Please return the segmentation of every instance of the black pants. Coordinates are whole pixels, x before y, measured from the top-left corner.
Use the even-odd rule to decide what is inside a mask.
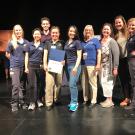
[[[46,74],[44,69],[41,69],[40,71],[41,85],[41,89],[39,94],[39,98],[42,99],[44,96],[45,98],[45,85],[46,87],[45,80]]]
[[[130,58],[128,61],[129,66],[129,70],[131,78],[132,94],[132,103],[135,107],[135,58]]]
[[[118,72],[118,76],[119,76],[122,88],[124,96],[124,98],[131,98],[131,82],[130,84],[131,81],[129,71],[128,63],[127,58],[122,58],[121,60],[120,58]]]
[[[43,88],[43,84],[41,83],[45,81],[41,79],[43,79],[43,75],[41,75],[42,73],[42,69],[38,68],[35,68],[29,67],[28,81],[29,83],[29,90],[28,95],[27,93],[29,100],[28,98],[29,102],[36,102],[37,100],[41,100],[41,97],[42,93],[41,95]]]
[[[16,68],[18,69],[14,68],[11,68],[10,70],[10,74],[12,81],[12,96],[11,105],[14,106],[18,106],[18,104],[24,104],[24,97],[23,93],[25,84],[24,77],[25,77],[23,68]]]

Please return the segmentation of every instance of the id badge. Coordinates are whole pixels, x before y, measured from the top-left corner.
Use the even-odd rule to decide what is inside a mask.
[[[56,49],[56,46],[51,46],[51,49]]]
[[[83,53],[83,58],[84,60],[87,59],[87,53]]]

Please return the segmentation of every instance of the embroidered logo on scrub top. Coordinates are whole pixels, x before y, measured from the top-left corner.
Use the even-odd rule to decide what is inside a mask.
[[[63,45],[60,43],[58,43],[57,46],[60,47]]]
[[[132,39],[131,37],[129,41],[133,41],[133,37]]]
[[[70,44],[69,47],[70,48],[74,46],[74,44]]]
[[[27,44],[22,45],[25,47]]]
[[[39,47],[38,50],[42,51],[44,49],[41,47]]]

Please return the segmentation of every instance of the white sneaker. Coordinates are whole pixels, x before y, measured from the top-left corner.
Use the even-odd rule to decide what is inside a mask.
[[[39,107],[43,107],[43,103],[41,101],[37,101],[38,108]]]
[[[101,102],[100,103],[101,106],[105,106],[103,105],[109,102],[108,101],[107,98],[105,101]]]
[[[101,104],[101,106],[105,108],[108,108],[114,106],[114,103],[112,101],[108,101]]]
[[[35,108],[35,103],[30,103],[29,108],[28,106],[28,110],[34,110]]]

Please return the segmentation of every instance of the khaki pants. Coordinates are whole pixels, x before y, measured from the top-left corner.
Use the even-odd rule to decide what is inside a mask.
[[[91,100],[91,103],[96,103],[97,101],[97,73],[95,73],[95,66],[83,66],[82,71],[82,80],[81,78],[82,82],[83,94],[84,101],[88,101],[90,97]],[[90,84],[90,88],[89,85],[89,83]],[[91,89],[90,91],[89,88]]]
[[[54,73],[46,72],[46,88],[45,93],[46,91],[45,98],[46,106],[49,106],[53,104],[53,99],[54,101],[58,100],[59,93],[62,83],[62,74],[58,74]]]

